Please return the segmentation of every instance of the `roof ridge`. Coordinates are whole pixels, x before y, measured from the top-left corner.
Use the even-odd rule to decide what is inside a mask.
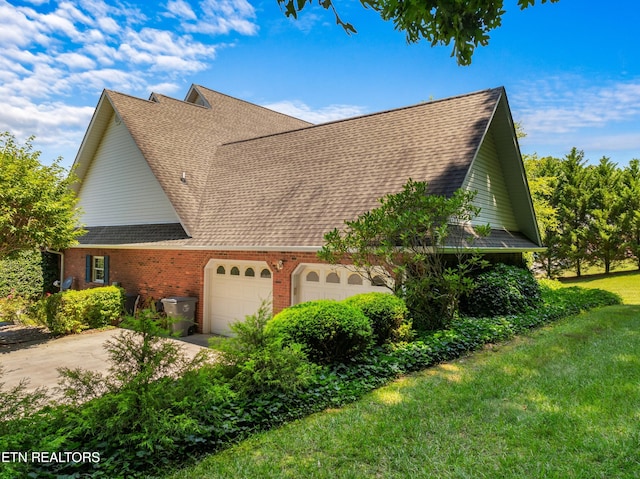
[[[457,100],[467,97],[483,94],[488,92],[499,91],[504,93],[505,89],[502,85],[501,87],[489,88],[473,92],[447,97],[435,100],[425,101],[406,106],[388,109],[340,119],[316,124],[310,124],[309,126],[281,132],[250,138],[222,143],[221,146],[228,145],[237,144],[265,138],[273,137],[299,131],[322,127],[329,125],[339,124],[339,123],[358,120],[371,117],[379,116],[385,114],[406,110],[448,101]]]
[[[108,94],[109,95],[114,94],[132,99],[142,101],[142,102],[153,103],[153,101],[149,99],[146,99],[135,96],[130,94],[124,93],[114,90],[108,89],[104,89],[104,92]]]
[[[314,126],[314,124],[306,120],[301,119],[291,115],[274,110],[258,104],[224,93],[206,87],[198,84],[194,84],[193,87],[200,88],[204,89],[208,91],[225,97],[229,99],[249,105],[255,107],[259,108],[268,112],[273,113],[306,123],[310,126]]]
[[[155,97],[167,99],[176,102],[187,105],[195,106],[198,107],[208,109],[210,109],[202,105],[177,98],[165,94],[154,92],[152,92],[149,101],[156,103],[151,99],[151,97]]]

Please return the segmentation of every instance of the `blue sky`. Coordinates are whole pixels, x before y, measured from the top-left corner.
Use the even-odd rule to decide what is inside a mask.
[[[594,0],[564,0],[519,11],[515,0],[506,0],[502,27],[492,32],[489,46],[477,50],[470,67],[457,67],[449,46],[431,47],[425,42],[408,46],[402,33],[354,0],[335,0],[341,17],[355,25],[359,33],[348,37],[335,22],[332,14],[318,7],[303,11],[297,22],[284,17],[275,0],[161,0],[155,4],[141,1],[113,0],[24,1],[0,0],[0,131],[10,130],[20,141],[33,134],[43,163],[62,155],[65,167],[72,164],[103,88],[109,88],[146,99],[153,91],[183,99],[192,82],[314,122],[320,122],[388,109],[505,85],[514,119],[521,122],[528,137],[520,141],[522,153],[563,157],[574,146],[585,151],[585,157],[595,163],[604,155],[621,165],[640,156],[640,57],[637,34],[640,23],[640,4],[635,0],[620,0],[608,3]]]

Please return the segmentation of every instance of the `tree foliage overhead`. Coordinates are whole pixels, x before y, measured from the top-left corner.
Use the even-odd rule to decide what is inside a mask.
[[[39,162],[40,151],[32,151],[31,138],[23,145],[18,145],[13,135],[5,132],[0,134],[0,259],[21,251],[43,249],[64,249],[74,244],[77,237],[83,233],[79,228],[79,212],[76,207],[77,197],[69,187],[75,180],[60,164],[60,158],[50,166],[45,166]]]
[[[375,11],[386,21],[393,21],[395,28],[406,33],[407,42],[414,43],[423,40],[430,42],[432,46],[453,44],[452,54],[460,65],[469,65],[476,47],[488,45],[490,31],[500,26],[504,12],[504,0],[359,0],[362,5]],[[283,8],[286,16],[294,18],[308,5],[313,4],[313,0],[278,0],[278,4]],[[333,11],[336,21],[348,33],[356,33],[355,27],[350,23],[343,21],[338,14],[336,5],[333,0],[317,0],[320,6]],[[517,5],[523,10],[535,4],[535,0],[517,0]],[[540,0],[540,3],[554,3],[560,0]]]

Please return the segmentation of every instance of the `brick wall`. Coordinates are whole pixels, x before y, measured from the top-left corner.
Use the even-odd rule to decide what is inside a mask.
[[[65,252],[65,277],[74,276],[73,289],[83,289],[100,285],[85,281],[86,255],[109,257],[109,283],[118,282],[127,292],[140,294],[143,300],[151,299],[156,300],[170,296],[193,296],[199,299],[196,312],[200,332],[203,325],[204,275],[205,266],[212,259],[232,260],[265,261],[272,271],[273,291],[273,308],[274,314],[291,305],[291,274],[300,263],[318,263],[316,253],[218,251],[156,250],[74,248]],[[280,271],[274,266],[283,261],[283,266]]]

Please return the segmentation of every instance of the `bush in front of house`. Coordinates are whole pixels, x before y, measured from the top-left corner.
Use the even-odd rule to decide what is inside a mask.
[[[99,328],[117,324],[123,313],[124,293],[121,288],[114,286],[107,286],[96,288],[76,291],[70,290],[54,294],[45,299],[46,325],[53,334],[59,335],[78,333],[86,329]]]
[[[504,340],[529,329],[590,308],[621,303],[617,295],[594,289],[543,287],[542,307],[519,315],[493,318],[456,318],[447,330],[424,333],[415,341],[370,349],[354,360],[322,366],[297,388],[261,388],[260,392],[249,394],[235,389],[217,363],[198,368],[185,363],[149,335],[155,330],[154,318],[142,312],[133,330],[143,338],[134,341],[126,335],[112,341],[111,348],[112,371],[120,377],[103,397],[97,398],[91,392],[103,379],[90,372],[67,371],[64,390],[66,399],[73,399],[79,392],[88,402],[72,400],[72,404],[46,409],[40,412],[24,410],[25,417],[12,414],[7,423],[0,423],[0,451],[99,451],[99,463],[41,462],[4,464],[10,469],[0,472],[0,477],[148,477],[184,463],[188,459],[226,448],[232,443],[256,433],[331,407],[338,407],[357,399],[369,391],[400,375],[426,368],[436,363],[456,358],[485,344]],[[248,327],[241,342],[235,344],[238,355],[251,364],[253,360],[251,351],[264,349],[262,324],[267,313],[258,312],[255,324]],[[174,380],[164,375],[154,380],[168,363],[179,366],[181,378]],[[24,392],[17,391],[19,398],[26,398]]]
[[[283,336],[265,330],[266,325],[273,318],[271,303],[263,302],[255,315],[246,316],[245,320],[234,323],[230,327],[234,335],[230,337],[215,337],[210,340],[210,346],[222,353],[219,367],[234,389],[247,396],[269,392],[286,393],[304,387],[316,373],[317,366],[308,361],[301,344],[285,342]]]
[[[466,315],[477,317],[488,317],[517,314],[522,313],[539,305],[541,298],[540,287],[533,275],[528,269],[502,264],[498,264],[490,269],[478,275],[475,279],[475,288],[467,294],[461,304],[461,312]]]
[[[345,299],[343,303],[358,308],[371,322],[375,343],[381,345],[387,342],[408,339],[406,334],[410,331],[409,313],[405,303],[402,299],[392,294],[379,292],[370,292],[356,295]]]
[[[373,343],[373,330],[369,320],[362,311],[345,303],[332,300],[318,300],[299,304],[286,309],[274,316],[272,320],[268,322],[265,328],[265,332],[283,336],[286,342],[297,343],[302,345],[310,360],[322,364],[341,362],[345,361],[369,349]]]
[[[9,258],[0,260],[0,297],[14,296],[18,296],[26,298],[33,298],[42,294],[43,290],[43,279],[42,256],[40,252],[36,251],[26,251],[17,253]]]

